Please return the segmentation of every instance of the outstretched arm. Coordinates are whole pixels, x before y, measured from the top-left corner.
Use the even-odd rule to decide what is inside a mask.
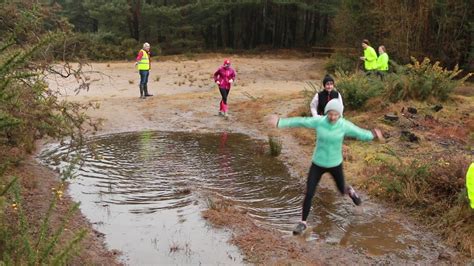
[[[345,135],[356,138],[356,139],[364,141],[369,141],[374,139],[375,138],[380,139],[378,140],[383,140],[383,136],[380,130],[378,129],[373,129],[372,131],[364,129],[361,128],[346,120],[345,123]]]
[[[318,127],[320,121],[322,121],[323,117],[319,116],[320,117],[303,117],[283,118],[279,118],[279,117],[275,115],[276,116],[271,116],[269,122],[272,126],[280,128],[298,127],[313,128],[317,128],[317,125]]]

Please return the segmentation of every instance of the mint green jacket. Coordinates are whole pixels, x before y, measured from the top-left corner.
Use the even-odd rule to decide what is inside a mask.
[[[364,50],[364,55],[365,59],[364,62],[364,66],[366,70],[375,70],[377,66],[377,54],[374,49],[370,46],[369,46],[365,49]]]
[[[377,64],[376,62],[377,67],[376,69],[380,71],[388,71],[389,67],[389,58],[387,53],[382,53],[377,59]]]
[[[313,153],[312,162],[317,165],[323,167],[328,168],[337,166],[341,164],[343,160],[342,153],[342,146],[344,137],[348,136],[356,138],[360,140],[367,141],[373,140],[374,137],[371,131],[360,128],[356,126],[351,122],[341,117],[335,124],[330,123],[326,116],[322,116],[318,117],[305,117],[283,118],[279,119],[278,128],[299,127],[314,128],[317,134],[316,145]]]

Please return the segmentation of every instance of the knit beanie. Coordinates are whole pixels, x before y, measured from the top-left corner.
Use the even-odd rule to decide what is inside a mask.
[[[343,111],[343,106],[341,103],[340,99],[335,98],[330,100],[325,107],[324,112],[324,114],[327,114],[330,110],[335,111],[339,113],[342,117]]]
[[[324,78],[322,84],[323,82],[323,88],[327,82],[332,81],[334,84],[334,80],[330,75],[326,75]]]

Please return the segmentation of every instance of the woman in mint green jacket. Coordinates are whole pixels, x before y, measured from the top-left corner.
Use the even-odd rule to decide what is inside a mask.
[[[370,141],[376,138],[383,139],[380,129],[375,129],[371,131],[360,128],[349,121],[342,118],[343,105],[336,99],[328,101],[324,111],[325,116],[311,117],[279,118],[276,116],[272,117],[270,123],[280,128],[293,127],[299,127],[314,128],[317,133],[316,146],[313,153],[312,162],[308,175],[306,195],[303,203],[302,220],[293,231],[294,234],[300,234],[308,227],[306,222],[311,206],[311,202],[318,184],[323,174],[327,172],[331,174],[336,183],[338,190],[342,195],[348,194],[356,205],[361,205],[361,199],[351,186],[346,187],[344,179],[342,163],[343,159],[342,154],[342,148],[343,140],[345,136],[353,137],[365,141]]]

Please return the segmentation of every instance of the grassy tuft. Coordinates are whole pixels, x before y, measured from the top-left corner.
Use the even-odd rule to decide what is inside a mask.
[[[282,146],[282,142],[276,138],[272,136],[268,136],[268,141],[270,149],[270,155],[274,156],[275,157],[280,155],[281,154]]]

